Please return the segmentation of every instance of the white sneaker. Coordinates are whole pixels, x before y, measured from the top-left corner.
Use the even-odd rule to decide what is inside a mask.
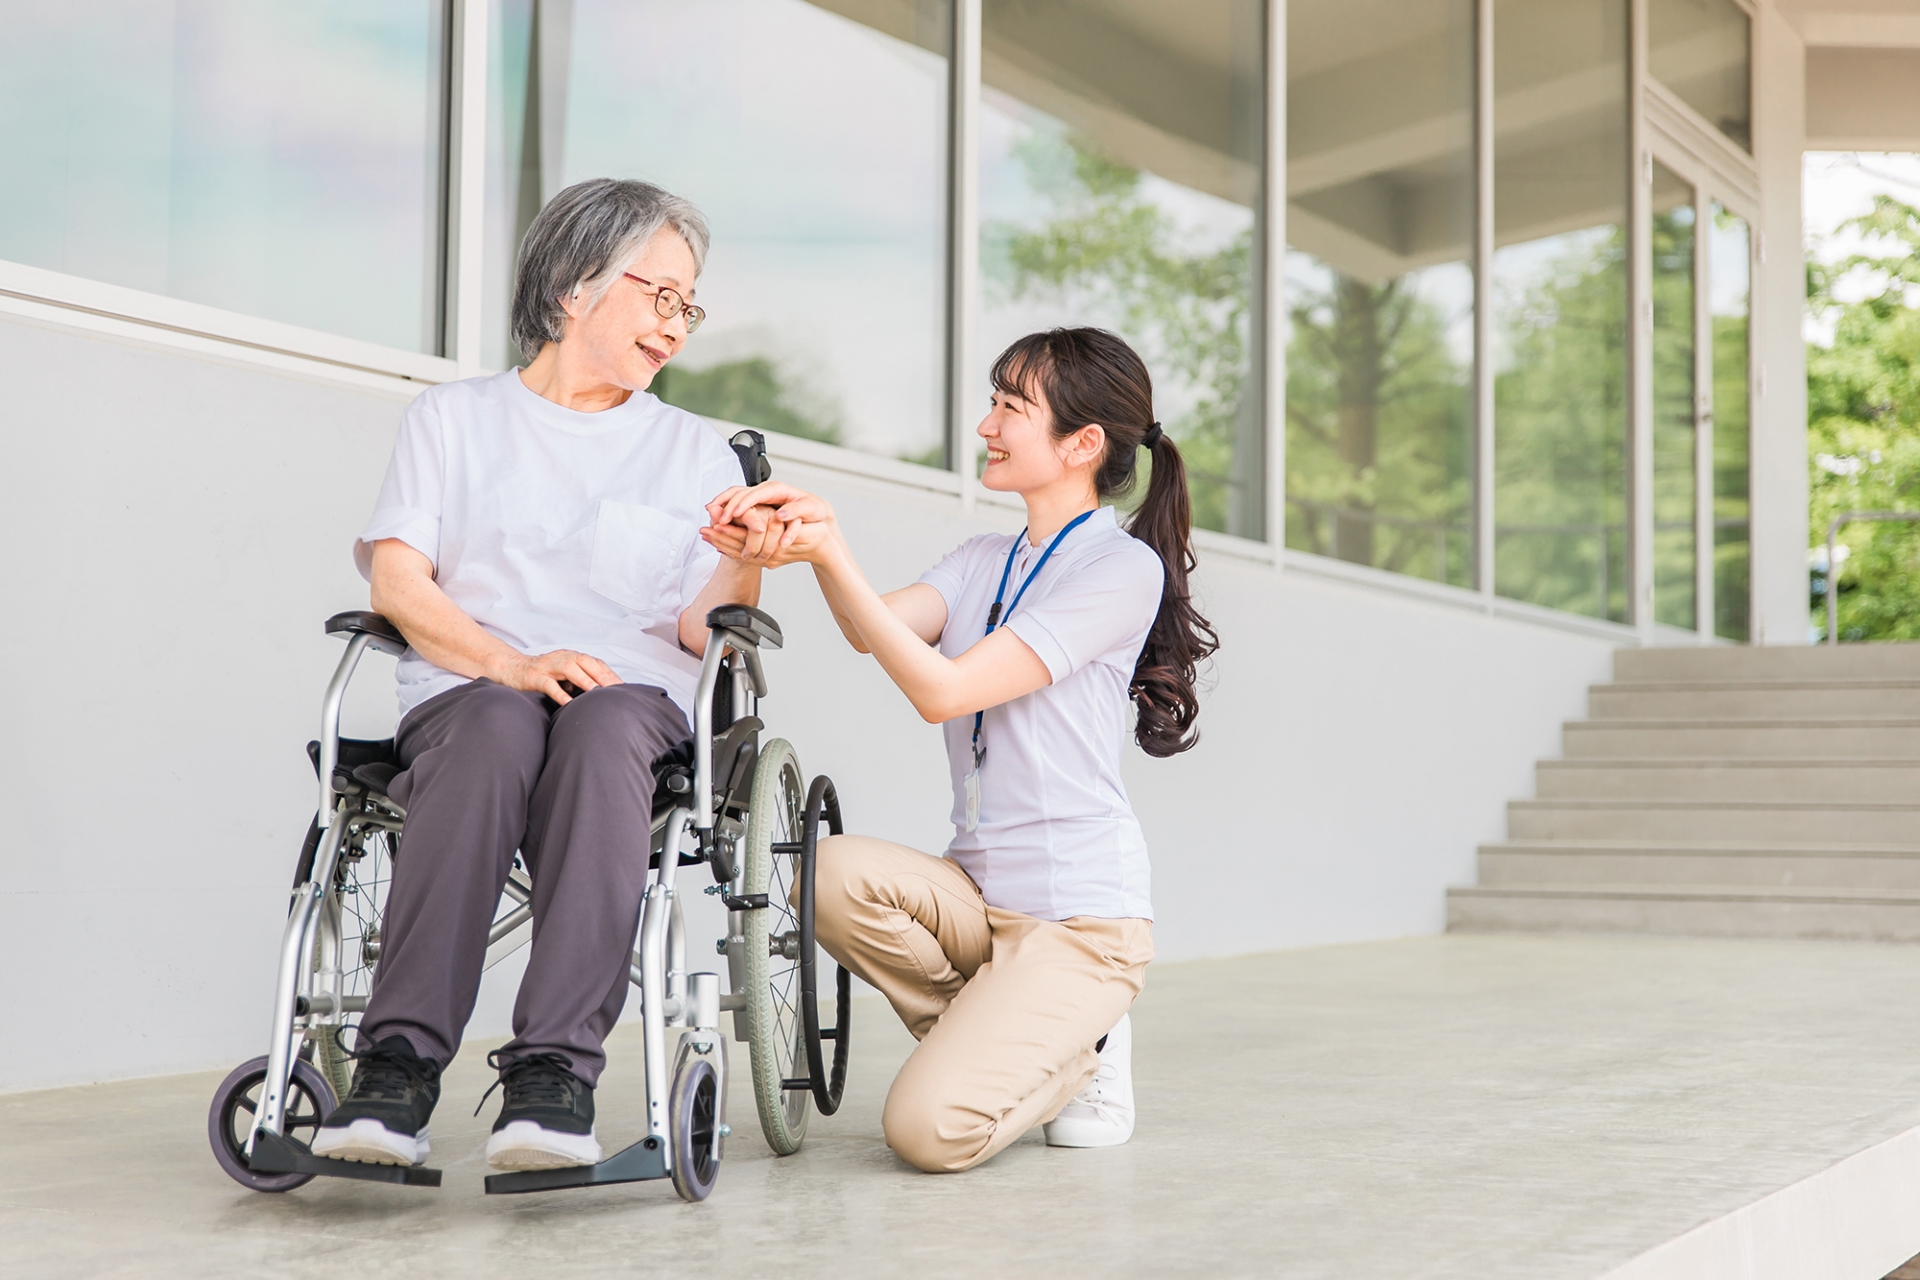
[[[429,1133],[424,1126],[416,1136],[393,1132],[375,1118],[357,1118],[344,1127],[320,1127],[315,1135],[310,1148],[313,1155],[348,1161],[388,1165],[417,1165],[423,1163],[430,1152]]]
[[[599,1164],[602,1159],[602,1149],[594,1133],[576,1134],[549,1129],[531,1120],[516,1120],[493,1132],[487,1144],[486,1153],[487,1162],[493,1169],[507,1171],[538,1170]]]
[[[1122,1145],[1130,1140],[1136,1120],[1131,1070],[1131,1016],[1124,1016],[1107,1036],[1094,1079],[1043,1128],[1048,1146],[1090,1148]]]

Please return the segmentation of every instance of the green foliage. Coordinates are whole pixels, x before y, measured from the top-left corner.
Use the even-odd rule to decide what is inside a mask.
[[[1106,157],[1089,141],[1036,130],[1015,147],[1032,190],[1051,206],[1049,219],[1036,227],[996,221],[984,229],[983,273],[989,285],[1011,298],[1045,297],[1064,301],[1133,342],[1161,382],[1159,401],[1184,406],[1178,413],[1162,407],[1167,432],[1179,443],[1187,465],[1197,525],[1217,529],[1257,528],[1259,482],[1236,464],[1235,437],[1255,434],[1248,351],[1252,284],[1250,229],[1223,247],[1194,251],[1182,246],[1182,230],[1165,210],[1142,194],[1142,173]]]
[[[1831,265],[1808,259],[1809,310],[1835,323],[1832,346],[1808,346],[1810,542],[1823,546],[1829,521],[1844,510],[1920,511],[1920,308],[1910,304],[1913,289],[1920,288],[1920,209],[1881,194],[1872,212],[1844,224],[1889,251],[1854,255]],[[1846,640],[1920,640],[1920,524],[1855,523],[1842,529],[1839,540],[1850,550],[1838,573],[1840,636]],[[1879,287],[1869,296],[1849,304],[1838,300],[1835,286],[1853,273],[1863,273]],[[1812,625],[1824,631],[1824,581],[1816,578]]]
[[[1463,585],[1471,581],[1470,369],[1458,362],[1446,344],[1446,318],[1435,304],[1416,293],[1417,277],[1408,275],[1374,285],[1328,269],[1327,287],[1289,279],[1291,331],[1287,355],[1287,545],[1395,571]]]
[[[1502,301],[1499,326],[1508,357],[1495,379],[1496,586],[1499,594],[1573,612],[1624,621],[1627,610],[1625,311],[1625,237],[1617,227],[1568,235],[1558,256],[1516,296]]]
[[[662,400],[702,416],[829,443],[839,443],[842,434],[832,407],[811,404],[769,358],[753,357],[693,370],[673,365],[661,371],[651,388]]]

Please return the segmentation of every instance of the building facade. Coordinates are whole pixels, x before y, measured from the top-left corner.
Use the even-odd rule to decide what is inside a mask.
[[[988,364],[1010,338],[1050,323],[1102,323],[1140,347],[1196,483],[1201,600],[1224,636],[1196,752],[1128,767],[1155,854],[1160,952],[1170,959],[1435,931],[1474,854],[1621,644],[1803,643],[1808,638],[1799,161],[1807,146],[1920,146],[1920,17],[1896,0],[1786,5],[1785,0],[1045,0],[392,0],[293,7],[143,0],[0,4],[0,369],[9,476],[10,834],[0,904],[0,969],[49,977],[15,985],[0,1089],[212,1066],[255,1051],[287,871],[307,820],[304,743],[332,656],[319,621],[366,599],[346,549],[369,509],[403,405],[424,386],[513,365],[505,320],[517,239],[547,196],[586,176],[645,177],[695,199],[715,231],[700,298],[712,318],[655,389],[716,421],[765,428],[780,471],[832,495],[878,582],[904,582],[967,534],[1020,520],[974,483]],[[840,783],[855,826],[937,850],[947,810],[938,736],[837,640],[807,581],[776,575],[766,599],[794,639],[776,662],[769,722]],[[391,729],[385,672],[365,674],[351,716],[367,735]],[[31,1047],[56,1031],[71,1048],[55,1063]]]

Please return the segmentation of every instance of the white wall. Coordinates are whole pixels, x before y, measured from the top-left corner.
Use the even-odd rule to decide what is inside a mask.
[[[347,551],[379,483],[403,399],[20,322],[0,321],[0,426],[6,444],[4,669],[8,685],[0,774],[7,822],[0,863],[0,1090],[225,1066],[263,1051],[275,949],[296,849],[312,811],[312,776],[302,751],[339,646],[319,630],[327,614],[366,603]],[[1530,793],[1532,760],[1557,753],[1559,722],[1584,713],[1584,685],[1607,677],[1607,641],[1211,554],[1198,589],[1224,640],[1197,750],[1169,762],[1131,754],[1127,775],[1154,851],[1160,956],[1172,959],[1439,931],[1446,885],[1472,882],[1475,843],[1503,835],[1503,802]],[[770,660],[770,731],[794,739],[806,769],[834,774],[854,828],[938,850],[947,803],[938,731],[919,722],[872,665],[843,647],[804,573],[791,569],[770,581],[765,604],[785,625],[790,645]],[[973,530],[1018,523],[1004,510],[963,515],[956,499],[785,463],[781,473],[829,494],[878,583],[901,584]],[[388,666],[371,660],[349,713],[348,732],[383,733],[392,721]],[[474,1030],[503,1029],[513,973],[491,974]]]

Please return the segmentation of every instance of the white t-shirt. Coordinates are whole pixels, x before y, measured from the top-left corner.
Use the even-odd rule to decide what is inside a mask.
[[[1121,751],[1130,727],[1128,685],[1161,601],[1165,573],[1157,553],[1122,529],[1108,506],[1067,535],[1003,624],[1034,650],[1051,672],[1052,684],[984,712],[979,811],[977,830],[965,831],[965,778],[972,766],[972,713],[943,724],[954,794],[955,836],[947,851],[981,889],[987,904],[1053,921],[1079,916],[1152,919],[1146,843],[1120,778]],[[1043,551],[1021,535],[981,535],[964,542],[919,579],[939,590],[949,610],[939,649],[954,658],[980,641],[1010,547],[1019,542],[1003,600],[1009,606]]]
[[[735,453],[704,420],[641,392],[605,411],[581,414],[542,398],[512,371],[436,386],[417,397],[405,413],[373,516],[355,546],[356,564],[371,579],[371,542],[399,538],[432,561],[437,583],[450,599],[493,636],[533,655],[564,647],[597,656],[628,682],[662,687],[691,721],[700,660],[680,648],[678,617],[710,579],[720,559],[696,534],[706,522],[704,503],[743,478]],[[398,665],[400,713],[467,681],[409,650]]]

